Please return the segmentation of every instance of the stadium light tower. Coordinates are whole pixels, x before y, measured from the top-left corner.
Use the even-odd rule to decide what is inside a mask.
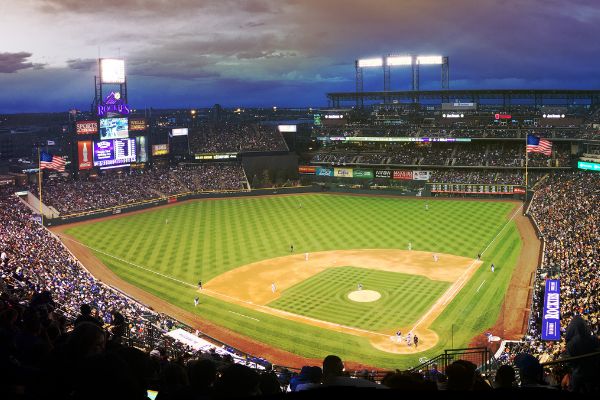
[[[369,58],[367,59],[358,59],[355,61],[356,77],[356,90],[357,94],[356,99],[356,108],[362,108],[364,105],[362,96],[358,95],[363,92],[363,68],[384,67],[384,62],[383,58]]]

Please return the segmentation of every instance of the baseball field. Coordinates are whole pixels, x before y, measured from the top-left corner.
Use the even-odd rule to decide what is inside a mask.
[[[169,304],[171,312],[212,324],[249,340],[250,344],[230,343],[252,353],[251,343],[256,343],[311,359],[320,359],[329,354],[337,354],[345,360],[382,368],[408,368],[449,348],[466,347],[472,339],[496,323],[522,248],[521,236],[513,217],[521,213],[518,203],[510,202],[418,199],[322,194],[199,200],[133,214],[61,227],[55,230],[86,266],[93,257],[125,282],[121,288],[136,298],[148,293],[153,298]],[[409,331],[419,336],[418,347],[408,345],[404,338]],[[394,333],[402,331],[402,342]],[[142,293],[130,293],[133,286]]]

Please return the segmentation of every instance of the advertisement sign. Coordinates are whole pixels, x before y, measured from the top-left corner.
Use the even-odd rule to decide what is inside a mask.
[[[136,157],[136,162],[139,163],[143,163],[148,161],[147,150],[147,143],[146,136],[140,136],[135,138],[136,144],[136,148],[137,152]]]
[[[154,156],[158,156],[165,155],[169,154],[169,145],[167,144],[159,144],[157,145],[152,145],[152,155]]]
[[[353,176],[353,169],[351,168],[334,168],[334,176],[337,177],[352,178]]]
[[[327,176],[331,177],[334,176],[334,170],[331,168],[321,167],[317,167],[316,171],[316,175],[319,176]]]
[[[375,177],[378,178],[391,178],[392,176],[392,171],[390,170],[376,170],[375,173]]]
[[[299,173],[304,174],[315,174],[317,168],[313,166],[299,166]]]
[[[197,160],[222,160],[237,159],[238,153],[206,153],[204,154],[195,154],[194,158]]]
[[[123,59],[100,59],[100,74],[102,83],[109,83],[120,84],[125,83],[125,63]]]
[[[514,187],[514,193],[519,194],[525,194],[526,191],[525,188],[519,187]]]
[[[547,279],[545,285],[542,325],[542,340],[551,340],[556,341],[560,340],[560,284],[559,280],[555,280]]]
[[[278,128],[279,132],[289,132],[293,133],[297,132],[297,126],[295,125],[278,125]]]
[[[107,118],[105,119],[100,119],[100,139],[103,140],[127,138],[128,136],[128,118]]]
[[[402,170],[394,170],[392,175],[393,179],[398,180],[411,180],[413,179],[413,175],[412,171]]]
[[[431,171],[413,171],[413,180],[429,180],[431,176]]]
[[[132,139],[117,139],[94,142],[93,152],[94,166],[101,167],[113,166],[127,164],[136,161],[136,144],[135,139],[131,138]]]
[[[578,169],[594,171],[600,171],[600,163],[578,161]]]
[[[143,118],[130,118],[129,121],[129,131],[142,131],[146,130],[146,120]]]
[[[109,117],[121,115],[126,115],[130,114],[130,110],[128,105],[122,100],[119,92],[111,92],[105,99],[102,103],[98,104],[97,109],[97,115],[100,117]]]
[[[87,120],[85,121],[77,121],[76,124],[76,132],[78,135],[83,134],[97,134],[98,132],[98,121]]]
[[[93,167],[92,160],[93,162],[92,151],[93,147],[92,146],[92,141],[78,141],[78,150],[79,170],[87,170]]]
[[[171,130],[171,135],[172,137],[179,136],[187,136],[188,134],[188,128],[175,128]]]
[[[373,179],[374,175],[373,170],[367,169],[354,169],[353,172],[353,177],[356,178]]]
[[[521,188],[513,185],[500,185],[478,184],[462,184],[440,183],[427,184],[430,185],[432,193],[443,193],[466,194],[473,194],[508,195],[521,194],[515,190]]]
[[[451,103],[442,103],[441,107],[442,111],[451,111],[472,110],[476,110],[477,106],[477,104],[472,102],[455,102]]]
[[[495,118],[496,120],[507,119],[512,119],[512,115],[508,114],[498,113],[495,114]]]

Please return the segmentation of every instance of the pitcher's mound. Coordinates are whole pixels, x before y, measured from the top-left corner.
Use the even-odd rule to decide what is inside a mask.
[[[379,292],[371,290],[358,290],[352,292],[348,294],[348,298],[353,301],[360,302],[372,302],[377,300],[381,298],[381,294]]]

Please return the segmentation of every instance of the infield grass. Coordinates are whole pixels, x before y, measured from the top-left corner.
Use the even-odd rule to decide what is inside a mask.
[[[171,207],[73,227],[65,232],[95,251],[96,256],[123,279],[180,307],[226,327],[268,344],[308,357],[321,358],[329,354],[339,354],[342,358],[385,368],[404,368],[417,364],[420,357],[432,357],[451,345],[464,348],[473,336],[494,324],[521,248],[521,239],[513,221],[499,234],[500,230],[507,222],[514,204],[503,202],[459,201],[311,194],[307,195],[194,201]],[[306,325],[245,308],[202,295],[200,307],[194,308],[193,299],[197,294],[195,286],[200,278],[204,282],[229,270],[253,262],[289,254],[292,243],[296,252],[375,248],[406,249],[410,241],[414,250],[448,253],[473,258],[498,236],[484,255],[482,265],[463,289],[431,326],[440,336],[440,343],[431,350],[412,356],[393,355],[374,349],[366,339]],[[279,301],[292,297],[293,287]],[[489,268],[490,261],[496,265],[496,272],[492,274]],[[403,318],[415,318],[407,311]]]

